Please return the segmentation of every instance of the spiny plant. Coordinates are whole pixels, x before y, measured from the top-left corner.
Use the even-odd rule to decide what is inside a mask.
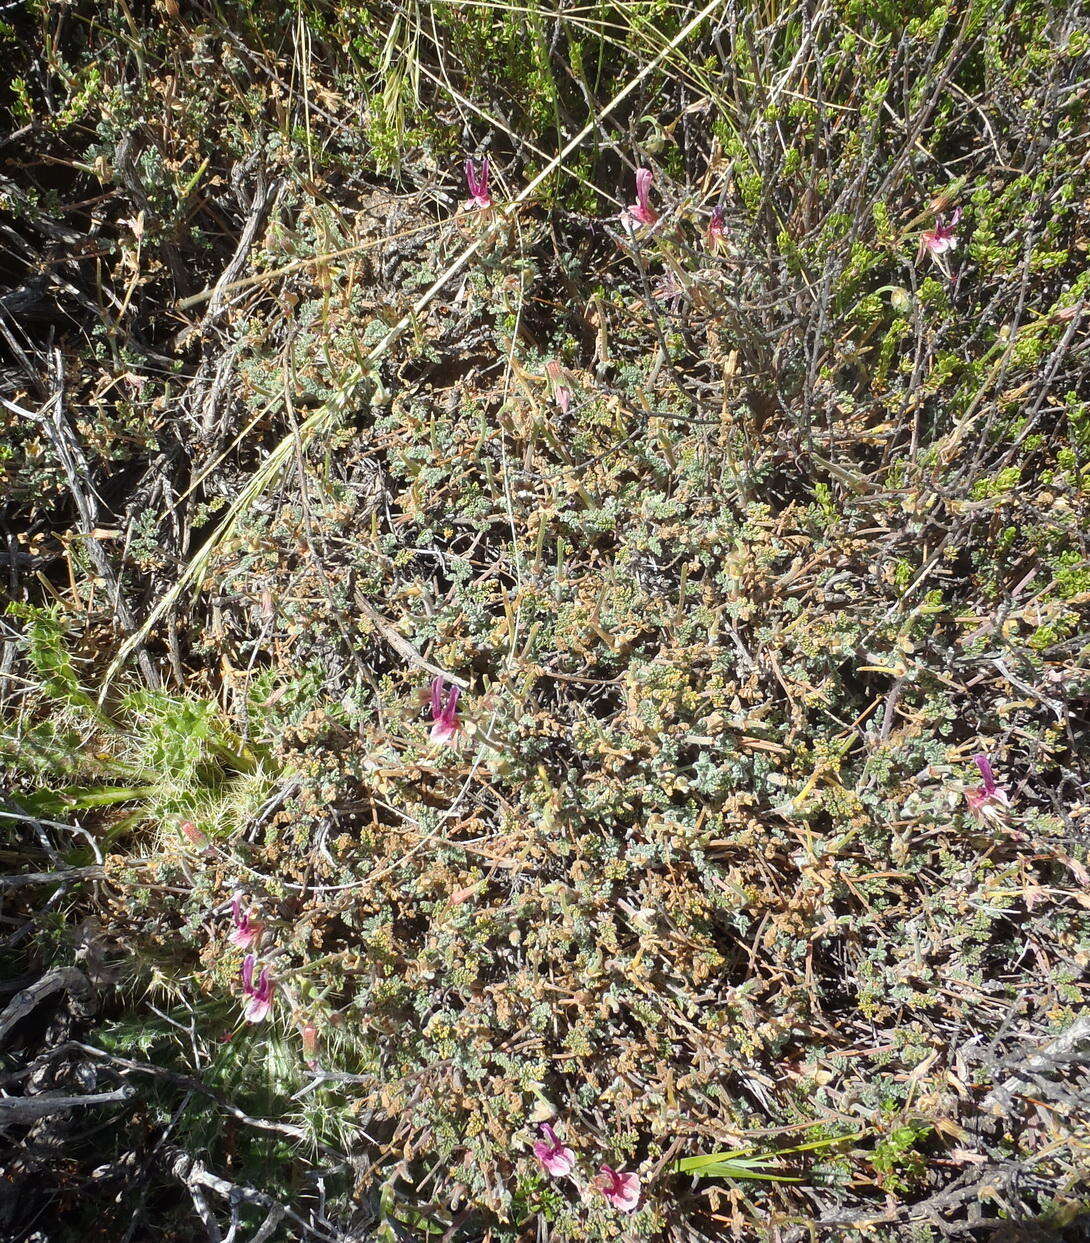
[[[277,776],[265,743],[243,739],[213,702],[134,687],[102,704],[83,684],[67,638],[70,624],[59,609],[11,603],[6,616],[18,629],[14,642],[26,659],[27,689],[8,705],[13,709],[0,739],[0,760],[9,774],[7,818],[31,823],[36,816],[60,820],[67,815],[99,808],[118,808],[97,838],[100,850],[139,826],[177,847],[181,821],[198,821],[213,836],[231,833],[248,820],[269,795]]]

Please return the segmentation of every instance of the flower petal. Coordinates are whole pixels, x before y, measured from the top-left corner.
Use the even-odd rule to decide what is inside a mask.
[[[996,791],[997,785],[992,767],[986,755],[982,753],[972,757],[972,762],[977,766],[982,778],[984,791],[990,795]]]
[[[650,211],[649,200],[649,192],[653,179],[652,170],[645,168],[637,168],[635,176],[637,200],[639,207],[646,211]]]

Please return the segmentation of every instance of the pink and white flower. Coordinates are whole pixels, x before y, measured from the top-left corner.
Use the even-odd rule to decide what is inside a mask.
[[[431,743],[450,744],[454,742],[461,728],[461,724],[457,716],[457,704],[460,693],[460,688],[452,684],[444,701],[443,691],[445,683],[443,677],[439,676],[431,683],[431,709],[434,723],[430,732]]]
[[[542,1123],[540,1128],[545,1138],[534,1142],[533,1147],[534,1154],[546,1172],[555,1177],[561,1177],[570,1174],[575,1167],[576,1159],[573,1150],[565,1146],[560,1142],[551,1126],[547,1123]]]
[[[637,168],[635,176],[637,202],[625,208],[621,215],[621,222],[626,231],[633,235],[641,226],[650,227],[658,221],[659,215],[649,204],[649,190],[653,180],[652,170],[646,168]]]
[[[256,1023],[263,1021],[271,1012],[274,984],[270,976],[268,967],[263,968],[255,986],[253,978],[257,957],[251,952],[244,959],[241,970],[241,979],[245,998],[244,1007],[244,1017],[247,1022]]]
[[[470,196],[470,202],[476,207],[482,209],[490,208],[492,204],[489,188],[489,161],[487,156],[482,159],[479,168],[472,159],[465,160],[465,173]]]
[[[604,1163],[600,1168],[599,1173],[592,1183],[593,1188],[601,1193],[615,1209],[627,1213],[635,1211],[639,1204],[641,1188],[640,1179],[636,1173],[617,1171]]]
[[[926,252],[937,258],[957,248],[957,239],[954,232],[962,214],[960,206],[953,213],[948,223],[944,223],[942,216],[936,216],[936,229],[922,232],[920,240],[919,256],[921,259]]]
[[[971,758],[981,773],[982,785],[975,789],[967,790],[965,796],[971,813],[979,820],[998,819],[1002,814],[1001,808],[1009,807],[1010,801],[1006,790],[998,786],[990,762],[984,754],[979,754]]]
[[[232,917],[233,927],[227,938],[230,944],[241,949],[249,949],[259,939],[264,927],[261,921],[251,918],[249,912],[243,913],[239,897],[234,897],[232,904]]]

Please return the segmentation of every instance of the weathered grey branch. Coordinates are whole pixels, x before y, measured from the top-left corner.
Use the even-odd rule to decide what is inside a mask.
[[[26,1125],[47,1116],[73,1108],[121,1103],[134,1096],[134,1089],[127,1084],[117,1089],[107,1092],[78,1095],[67,1095],[56,1093],[45,1093],[35,1096],[13,1097],[0,1097],[0,1129],[15,1125]]]
[[[250,212],[245,223],[234,254],[211,292],[208,308],[201,327],[206,328],[218,315],[223,308],[225,295],[244,267],[254,242],[281,190],[284,181],[278,179],[268,184],[263,173],[259,173]]]
[[[228,1201],[234,1215],[229,1238],[236,1234],[237,1208],[242,1203],[265,1209],[268,1214],[251,1243],[265,1243],[279,1223],[286,1219],[300,1227],[307,1238],[313,1237],[327,1243],[339,1243],[338,1236],[328,1233],[262,1191],[234,1183],[208,1170],[201,1161],[181,1152],[173,1163],[173,1172],[188,1186],[211,1238],[210,1224],[215,1225],[203,1194],[203,1189],[211,1190]],[[220,1238],[217,1225],[215,1238]],[[202,1212],[201,1205],[208,1212]]]
[[[102,866],[91,865],[84,867],[72,868],[49,872],[42,872],[0,875],[0,890],[13,889],[40,884],[63,883],[91,879],[104,879],[105,871]]]
[[[50,970],[33,985],[17,994],[0,1014],[0,1040],[4,1039],[14,1025],[28,1015],[47,998],[56,992],[65,991],[71,993],[79,1005],[89,1010],[93,1007],[94,990],[86,975],[74,966]]]
[[[185,1183],[189,1191],[197,1213],[204,1225],[209,1243],[222,1243],[222,1234],[210,1208],[198,1175],[204,1168],[185,1153],[178,1155],[171,1170],[179,1180]]]
[[[1084,1061],[1090,1066],[1090,1014],[1078,1020],[1041,1050],[1027,1057],[1023,1065],[989,1092],[982,1102],[982,1110],[997,1115],[1006,1115],[1014,1108],[1015,1097],[1024,1093],[1027,1083],[1033,1083],[1034,1076],[1046,1075],[1058,1067],[1076,1061]]]

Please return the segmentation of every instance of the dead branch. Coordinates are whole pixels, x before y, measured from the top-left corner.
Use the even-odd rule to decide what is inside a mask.
[[[74,1108],[121,1103],[130,1099],[135,1095],[135,1089],[127,1084],[113,1091],[80,1095],[66,1095],[58,1093],[45,1093],[35,1096],[13,1097],[0,1097],[0,1128],[29,1124],[47,1116]]]
[[[51,970],[33,985],[16,995],[0,1015],[0,1040],[4,1039],[15,1024],[28,1015],[52,994],[63,991],[71,994],[79,1009],[91,1012],[94,1004],[94,989],[85,974],[74,966]]]

